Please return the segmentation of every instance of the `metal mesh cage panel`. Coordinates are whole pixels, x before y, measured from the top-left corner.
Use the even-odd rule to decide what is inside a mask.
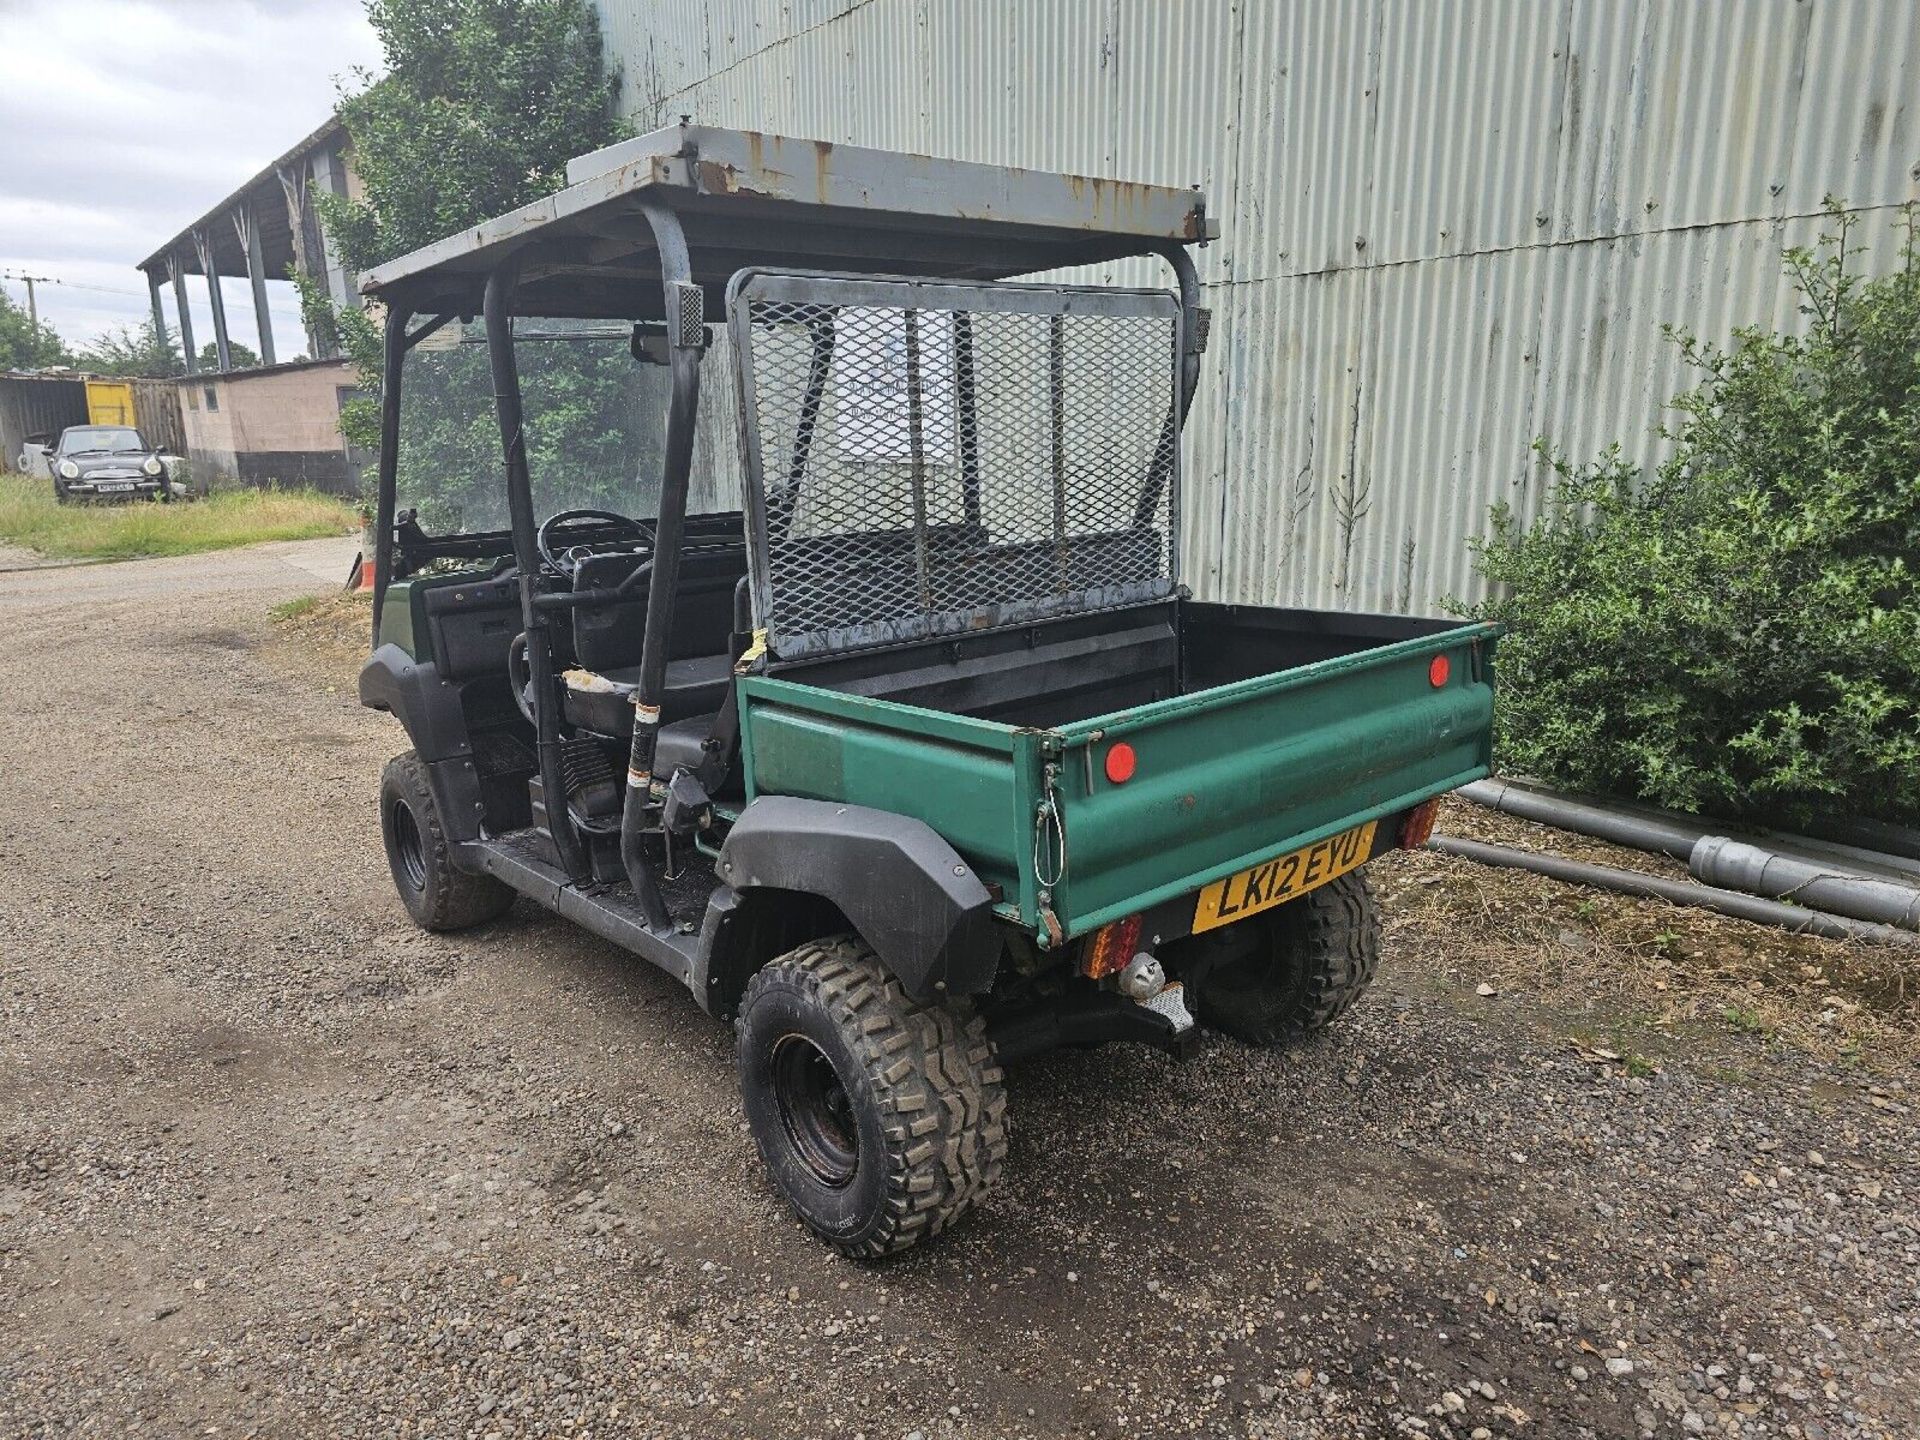
[[[1154,599],[1172,590],[1177,479],[1177,301],[1165,292],[893,281],[754,272],[736,282],[730,308],[747,458],[757,613],[778,656],[822,653]]]

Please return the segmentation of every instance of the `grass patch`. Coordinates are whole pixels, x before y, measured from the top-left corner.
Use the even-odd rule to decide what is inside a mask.
[[[283,622],[295,620],[307,615],[315,610],[320,602],[317,596],[308,595],[294,598],[270,607],[270,616],[276,621]]]
[[[48,483],[13,474],[0,475],[0,541],[24,546],[50,558],[114,560],[199,553],[267,541],[307,539],[347,533],[358,524],[354,509],[341,499],[307,489],[230,491],[197,501],[167,505],[141,501],[111,505],[57,505]]]

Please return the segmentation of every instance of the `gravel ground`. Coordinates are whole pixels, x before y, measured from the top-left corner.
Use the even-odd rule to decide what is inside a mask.
[[[739,1121],[728,1036],[662,975],[530,908],[461,937],[429,937],[407,926],[384,873],[371,795],[398,728],[356,705],[339,646],[290,642],[267,608],[319,584],[271,547],[217,558],[87,569],[88,611],[69,609],[73,571],[3,577],[0,666],[9,712],[0,787],[0,1299],[0,1433],[21,1434],[865,1436],[869,1439],[1038,1436],[1912,1436],[1920,1409],[1920,1097],[1904,1055],[1841,1053],[1735,1024],[1666,1031],[1665,1050],[1627,1055],[1596,1037],[1654,1021],[1614,1015],[1608,975],[1640,951],[1596,951],[1589,983],[1478,966],[1476,948],[1550,926],[1564,898],[1474,871],[1458,905],[1435,900],[1472,867],[1421,855],[1381,863],[1390,934],[1381,982],[1336,1031],[1293,1051],[1260,1054],[1215,1039],[1188,1065],[1125,1047],[1027,1064],[1010,1077],[1013,1146],[1003,1195],[939,1243],[879,1268],[853,1265],[810,1243],[767,1190]]]

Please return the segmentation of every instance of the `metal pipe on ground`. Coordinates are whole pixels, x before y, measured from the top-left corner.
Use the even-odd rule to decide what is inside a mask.
[[[1574,798],[1550,790],[1505,779],[1487,779],[1463,786],[1455,793],[1472,802],[1509,815],[1687,862],[1700,839],[1718,831],[1704,822],[1635,804]],[[1764,848],[1798,856],[1869,879],[1920,880],[1920,863],[1896,854],[1881,853],[1792,834],[1770,832],[1751,838],[1766,840]]]
[[[1515,817],[1580,833],[1628,847],[1663,854],[1684,862],[1705,830],[1682,823],[1653,819],[1526,788],[1502,779],[1486,779],[1467,784],[1454,793],[1472,802]]]
[[[1809,910],[1743,893],[1647,875],[1448,836],[1435,836],[1427,843],[1430,850],[1492,866],[1522,869],[1568,883],[1585,885],[1644,898],[1653,898],[1802,933],[1910,947],[1920,947],[1920,934],[1890,926]]]
[[[1690,872],[1703,883],[1740,890],[1776,900],[1790,899],[1799,904],[1840,915],[1920,931],[1920,887],[1864,877],[1852,872],[1754,846],[1723,836],[1703,836],[1692,849],[1688,862]]]
[[[1920,830],[1883,821],[1863,818],[1832,820],[1821,827],[1836,843],[1882,853],[1920,864]]]

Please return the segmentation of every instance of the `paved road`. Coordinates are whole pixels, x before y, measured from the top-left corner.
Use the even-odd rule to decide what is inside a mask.
[[[273,638],[267,608],[344,573],[347,550],[325,541],[190,559],[0,576],[0,1007],[0,1434],[963,1436],[1368,1436],[1899,1435],[1920,1405],[1915,1383],[1916,1132],[1906,1093],[1753,1048],[1737,1085],[1678,1064],[1646,1079],[1571,1054],[1558,1018],[1476,1000],[1453,937],[1393,922],[1384,981],[1338,1032],[1293,1053],[1256,1054],[1216,1040],[1186,1067],[1122,1048],[1030,1064],[1011,1077],[1013,1145],[1006,1195],[940,1243],[882,1268],[852,1266],[810,1244],[767,1191],[738,1118],[728,1037],[667,980],[559,921],[531,912],[459,937],[426,937],[405,925],[384,873],[371,795],[398,730],[352,702],[351,676]],[[1429,876],[1422,859],[1385,870],[1386,890]]]

